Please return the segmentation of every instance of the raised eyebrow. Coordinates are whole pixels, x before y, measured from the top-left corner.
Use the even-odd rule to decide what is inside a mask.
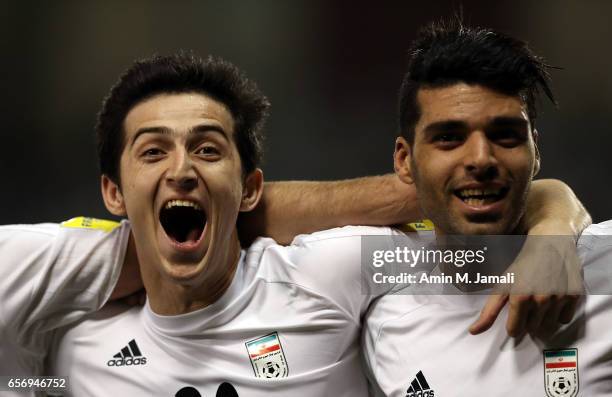
[[[447,120],[443,121],[433,122],[425,127],[424,132],[429,135],[435,133],[455,131],[459,129],[464,129],[468,128],[467,123],[457,120]]]
[[[202,124],[192,127],[189,131],[189,135],[196,134],[206,134],[212,132],[218,133],[223,136],[226,141],[230,141],[229,137],[226,131],[221,127],[217,125],[211,124]]]
[[[155,127],[144,127],[137,130],[137,131],[132,138],[129,146],[133,146],[136,141],[141,135],[146,134],[162,134],[167,135],[171,134],[171,130],[169,128],[165,127],[157,126],[153,126]]]
[[[189,135],[200,134],[204,134],[212,132],[216,132],[220,134],[229,142],[229,138],[226,132],[219,126],[212,124],[201,124],[191,128],[188,132]],[[170,128],[161,126],[154,126],[152,127],[145,127],[138,129],[131,140],[130,145],[133,146],[136,141],[141,135],[146,134],[157,134],[168,135],[172,134],[172,130]]]

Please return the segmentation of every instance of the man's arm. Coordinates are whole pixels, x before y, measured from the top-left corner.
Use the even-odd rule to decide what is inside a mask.
[[[126,299],[127,302],[133,304],[144,302],[145,295],[142,280],[140,273],[140,269],[133,236],[130,232],[130,234],[119,279],[109,299],[109,301],[120,299]]]
[[[262,200],[253,212],[240,214],[239,231],[244,246],[259,236],[270,236],[282,244],[289,244],[296,235],[310,233],[321,230],[348,225],[389,225],[405,223],[423,219],[418,204],[415,186],[402,183],[394,173],[381,176],[365,177],[347,180],[323,182],[299,181],[277,182],[266,183]]]
[[[124,224],[79,217],[59,224],[17,225],[0,226],[0,251],[2,258],[0,265],[0,332],[3,336],[0,345],[0,369],[0,375],[21,374],[34,375],[35,364],[45,351],[41,349],[48,340],[51,331],[76,321],[101,307],[110,295],[119,277],[129,234],[129,227]]]
[[[288,244],[296,235],[309,233],[330,228],[351,225],[393,225],[417,221],[422,219],[415,186],[402,183],[394,173],[387,175],[326,182],[302,181],[274,182],[266,183],[262,200],[256,209],[249,213],[242,213],[239,222],[239,230],[242,242],[249,242],[259,236],[269,236],[282,244]],[[591,223],[590,217],[571,189],[562,181],[551,179],[533,181],[527,201],[526,212],[522,222],[522,228],[530,234],[571,235],[578,237],[583,229]]]
[[[526,212],[522,219],[521,226],[529,235],[555,235],[574,236],[576,241],[584,229],[592,223],[592,219],[582,204],[568,185],[556,179],[545,179],[534,181],[529,193],[526,205]]]
[[[328,228],[352,224],[369,225],[384,225],[399,224],[421,220],[415,185],[405,185],[393,174],[383,176],[369,177],[333,182],[280,182],[267,184],[262,203],[254,213],[248,214],[241,219],[240,228],[243,243],[248,242],[258,236],[270,236],[282,243],[289,243],[295,235]],[[573,316],[578,298],[577,285],[569,283],[554,289],[554,294],[521,295],[508,293],[491,296],[478,319],[469,330],[475,334],[483,332],[491,326],[506,303],[511,304],[507,324],[509,335],[519,335],[526,329],[537,328],[546,317],[568,323]],[[591,223],[590,217],[571,189],[561,181],[549,179],[534,181],[528,197],[522,228],[532,235],[566,235],[576,239],[585,227]],[[529,274],[529,269],[535,260],[529,260],[529,255],[524,255],[527,259],[516,266],[517,279],[521,280],[523,274]],[[567,273],[580,273],[579,265],[567,269]]]

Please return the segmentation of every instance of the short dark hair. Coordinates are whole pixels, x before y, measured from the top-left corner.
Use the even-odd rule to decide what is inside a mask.
[[[157,94],[168,93],[199,92],[209,96],[226,105],[233,117],[235,128],[235,139],[241,159],[243,173],[249,173],[260,164],[263,152],[262,143],[263,139],[262,128],[267,117],[270,104],[254,82],[250,80],[233,64],[218,57],[210,56],[204,60],[189,52],[183,52],[166,56],[155,56],[134,62],[121,76],[105,99],[97,118],[96,129],[97,143],[100,171],[116,183],[120,182],[119,163],[124,144],[123,123],[129,111],[137,104]]]
[[[550,85],[549,66],[531,51],[525,42],[488,29],[465,27],[459,17],[452,20],[433,23],[420,31],[409,52],[410,56],[408,70],[403,79],[399,96],[399,122],[400,134],[405,137],[412,143],[414,138],[414,128],[420,117],[417,95],[420,88],[435,88],[446,87],[457,83],[478,84],[507,95],[520,96],[526,105],[530,123],[534,126],[537,114],[536,103],[541,89],[551,101],[556,104]]]

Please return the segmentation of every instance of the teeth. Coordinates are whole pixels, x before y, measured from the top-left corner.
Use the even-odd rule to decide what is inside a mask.
[[[461,198],[468,198],[476,196],[495,195],[499,195],[501,192],[501,188],[486,188],[484,189],[464,189],[460,191],[458,193]]]
[[[191,201],[183,200],[171,200],[165,204],[165,209],[169,209],[175,207],[191,207],[197,210],[201,210],[201,207],[196,203]]]
[[[483,199],[472,198],[468,198],[464,200],[465,203],[471,206],[481,206],[485,204],[485,200]]]

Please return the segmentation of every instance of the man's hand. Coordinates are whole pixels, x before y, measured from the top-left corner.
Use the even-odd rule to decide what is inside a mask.
[[[506,328],[509,335],[515,337],[522,335],[525,331],[534,332],[542,328],[553,329],[560,323],[569,323],[573,317],[580,297],[583,293],[582,274],[582,267],[576,253],[576,246],[573,236],[529,236],[515,262],[506,271],[514,273],[516,282],[509,285],[497,286],[482,310],[479,317],[469,330],[472,334],[479,334],[490,328],[505,305],[509,302],[509,308]]]
[[[580,297],[583,293],[582,274],[582,266],[577,257],[575,244],[583,230],[591,223],[591,217],[570,188],[561,181],[548,179],[533,182],[527,199],[525,212],[518,233],[528,232],[528,237],[519,255],[508,271],[515,271],[516,283],[510,287],[501,287],[496,289],[485,305],[479,317],[470,328],[471,334],[479,334],[490,328],[505,304],[509,302],[509,313],[506,326],[509,336],[520,336],[526,331],[534,331],[539,328],[556,326],[560,323],[569,323],[573,317]]]

